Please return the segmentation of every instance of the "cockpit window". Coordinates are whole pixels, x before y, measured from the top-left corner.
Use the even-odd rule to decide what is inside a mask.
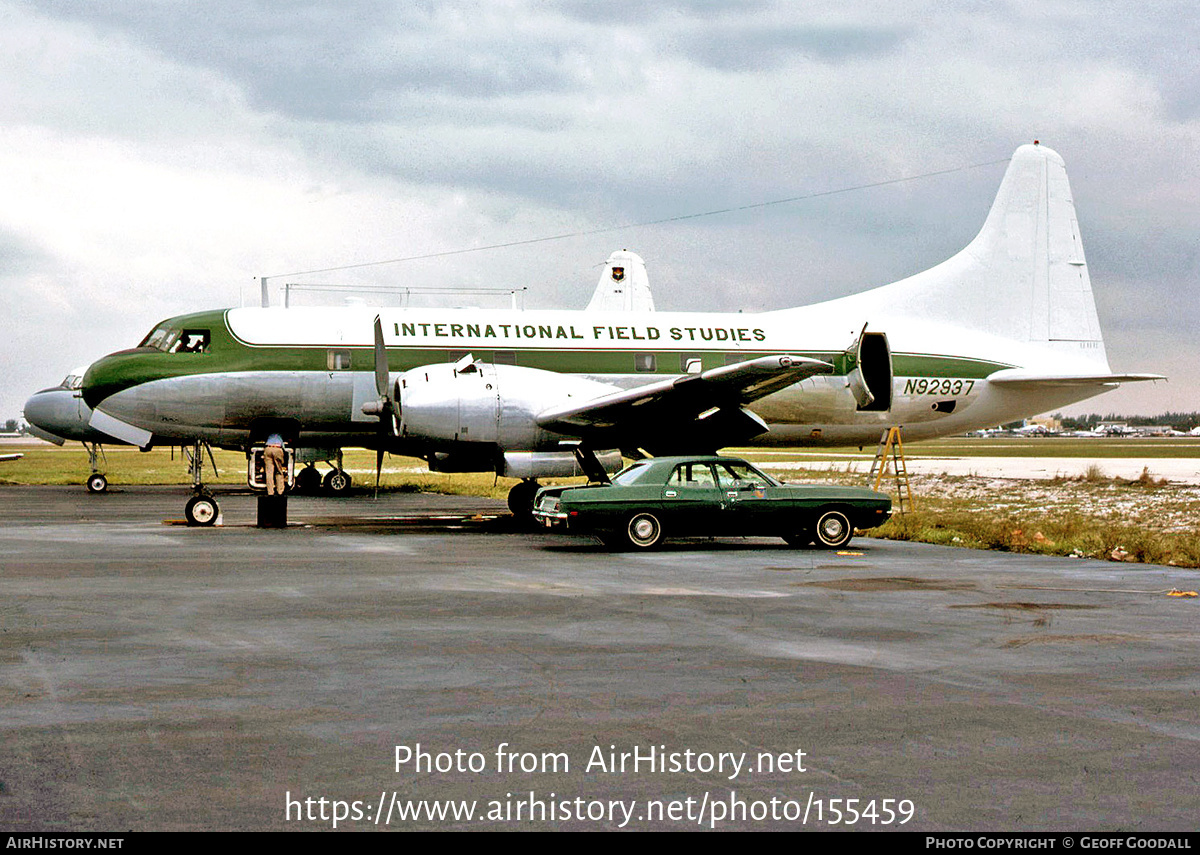
[[[139,347],[147,347],[169,352],[179,339],[181,330],[171,328],[165,325],[160,325],[150,332],[140,344]]]
[[[172,352],[183,353],[203,353],[208,351],[211,336],[208,329],[185,329],[181,333]]]
[[[211,338],[210,330],[206,329],[178,329],[164,324],[157,327],[143,339],[139,347],[147,347],[170,353],[203,353],[208,351]]]
[[[79,390],[82,386],[83,378],[83,374],[68,374],[64,379],[61,384],[64,389],[73,390]]]

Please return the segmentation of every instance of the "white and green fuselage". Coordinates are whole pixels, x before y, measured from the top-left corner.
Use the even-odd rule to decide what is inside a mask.
[[[752,314],[332,308],[243,308],[181,316],[161,323],[140,347],[110,355],[92,365],[84,381],[84,399],[117,434],[140,445],[197,441],[245,448],[268,427],[283,429],[292,441],[307,447],[367,446],[441,460],[451,465],[538,477],[539,471],[506,464],[505,455],[550,453],[579,438],[599,448],[642,447],[641,436],[652,437],[652,453],[692,452],[693,426],[710,429],[701,445],[726,437],[707,416],[719,410],[737,430],[728,434],[731,443],[873,445],[886,427],[901,426],[907,439],[921,439],[992,426],[1071,404],[1143,375],[1113,375],[1108,367],[1064,166],[1056,153],[1037,145],[1018,148],[983,229],[966,249],[937,267],[872,291],[807,307]],[[822,362],[822,371],[763,394],[728,394],[721,368],[776,356]],[[692,375],[721,382],[609,407],[614,394]],[[378,314],[387,371],[380,366],[374,329]],[[478,367],[463,371],[467,353]],[[577,436],[569,425],[587,423]],[[713,400],[696,396],[711,387]]]

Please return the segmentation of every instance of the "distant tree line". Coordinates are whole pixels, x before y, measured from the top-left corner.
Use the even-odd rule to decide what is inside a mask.
[[[1074,417],[1065,416],[1060,413],[1054,414],[1054,418],[1060,421],[1064,430],[1091,430],[1101,423],[1121,422],[1129,425],[1145,426],[1168,427],[1181,431],[1189,431],[1200,425],[1200,412],[1183,413],[1179,412],[1168,412],[1154,416],[1128,416],[1116,414],[1091,414]]]

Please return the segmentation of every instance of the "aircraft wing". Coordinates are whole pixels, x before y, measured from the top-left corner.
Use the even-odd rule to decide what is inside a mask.
[[[990,374],[987,379],[991,383],[1012,388],[1026,388],[1105,385],[1132,382],[1166,380],[1166,376],[1154,374],[1105,374],[1083,375],[1052,375],[1027,373],[1019,369],[1006,369]]]
[[[537,416],[537,423],[543,428],[607,444],[603,447],[713,448],[763,433],[767,428],[760,418],[741,408],[746,404],[814,375],[833,372],[832,364],[804,357],[786,355],[763,357],[599,396],[583,403],[544,411]]]

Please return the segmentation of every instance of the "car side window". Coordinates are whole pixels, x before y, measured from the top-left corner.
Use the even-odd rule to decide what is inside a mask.
[[[747,466],[735,464],[721,464],[716,467],[722,488],[732,487],[736,482],[749,483],[757,487],[765,487],[769,484],[761,475]]]
[[[670,484],[685,488],[703,488],[710,489],[716,487],[716,483],[711,467],[707,464],[689,463],[679,465],[671,476]]]

